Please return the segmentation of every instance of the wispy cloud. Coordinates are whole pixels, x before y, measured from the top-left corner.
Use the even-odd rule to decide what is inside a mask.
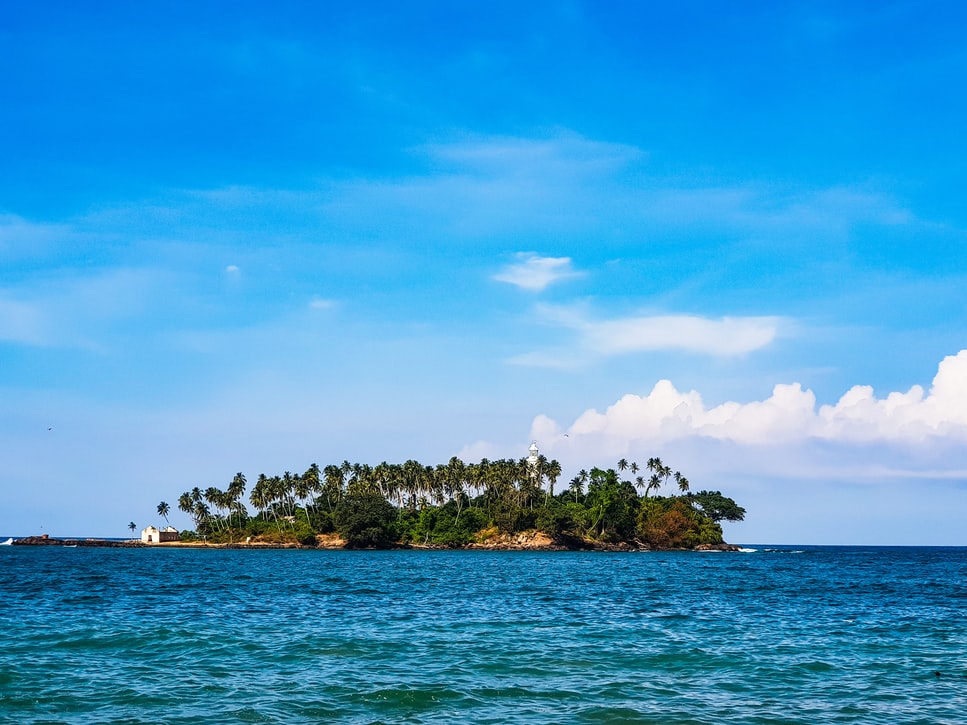
[[[721,356],[742,355],[765,347],[775,339],[778,325],[778,317],[727,317],[712,319],[689,315],[664,315],[584,322],[578,327],[586,347],[608,355],[668,349],[675,349],[693,353]]]
[[[507,266],[500,272],[493,276],[495,280],[505,282],[526,290],[540,292],[554,282],[579,276],[582,274],[575,270],[569,257],[542,257],[532,253],[517,253],[518,262]]]
[[[766,347],[775,340],[783,320],[778,317],[734,317],[708,318],[692,315],[646,315],[607,319],[595,319],[581,306],[538,305],[536,309],[540,318],[547,324],[563,327],[573,331],[574,337],[569,347],[562,349],[532,351],[515,357],[510,361],[515,364],[548,367],[569,367],[616,355],[664,350],[673,350],[696,354],[725,357],[744,355]]]
[[[16,288],[0,289],[0,340],[28,346],[93,349],[102,349],[106,337],[153,308],[163,309],[170,299],[168,292],[172,281],[169,275],[160,270],[123,268],[97,272],[91,275],[51,275]]]
[[[326,310],[334,308],[337,304],[335,300],[316,297],[309,302],[309,307],[314,310]]]
[[[610,173],[646,156],[645,152],[635,146],[591,140],[571,132],[565,131],[544,139],[493,136],[425,146],[420,149],[436,160],[451,163],[462,170],[485,176],[544,177],[548,179]]]
[[[77,242],[76,233],[67,225],[48,223],[35,223],[16,215],[8,214],[0,214],[0,259],[33,256],[41,256],[55,243],[64,241]]]
[[[126,207],[104,207],[75,222],[78,229],[170,236],[183,235],[236,243],[240,232],[251,239],[253,230],[276,237],[272,243],[284,243],[296,230],[333,239],[344,238],[388,241],[405,247],[413,239],[423,249],[427,243],[451,244],[456,240],[505,244],[523,235],[549,245],[556,239],[572,243],[593,234],[600,248],[624,256],[632,239],[637,251],[647,242],[650,255],[669,254],[667,239],[714,229],[714,237],[702,243],[709,246],[747,244],[746,254],[758,255],[764,246],[807,254],[810,259],[852,260],[847,246],[853,229],[871,225],[893,228],[920,224],[914,214],[888,192],[871,186],[796,187],[758,183],[711,185],[666,178],[648,165],[648,152],[638,147],[592,140],[565,130],[543,138],[488,136],[412,148],[416,170],[406,174],[373,178],[321,178],[317,184],[295,188],[263,188],[237,185],[207,189],[172,190],[158,198],[140,200]],[[36,226],[28,232],[44,237],[56,236],[62,229]],[[7,219],[6,234],[19,233],[17,219]],[[716,257],[737,265],[744,255]],[[4,219],[0,216],[0,250],[4,242]]]
[[[10,298],[0,295],[0,341],[35,346],[46,346],[54,343],[44,311],[38,304]]]

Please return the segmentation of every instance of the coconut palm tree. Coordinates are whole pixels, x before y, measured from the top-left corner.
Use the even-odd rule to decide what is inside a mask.
[[[181,494],[178,500],[178,508],[190,517],[191,517],[194,525],[197,529],[197,522],[194,517],[194,500],[191,492],[186,492]]]
[[[267,520],[266,512],[270,505],[270,501],[268,487],[268,480],[264,474],[260,474],[250,494],[249,499],[250,503],[258,510],[259,514],[263,520]]]
[[[217,487],[211,486],[202,493],[205,503],[210,507],[214,507],[216,513],[215,524],[218,525],[220,521],[223,501],[223,493]]]
[[[663,463],[659,457],[649,458],[646,466],[653,474],[652,479],[648,486],[652,488],[658,488],[661,484],[665,484],[672,475],[672,469]],[[652,485],[656,476],[659,480],[658,486]]]
[[[553,498],[554,494],[554,489],[557,479],[561,476],[562,471],[560,463],[556,460],[552,459],[545,464],[544,474],[548,481],[550,498]]]
[[[245,505],[242,502],[245,492],[246,484],[246,477],[239,471],[233,478],[226,490],[226,501],[227,507],[230,511],[229,515],[230,525],[232,515],[240,513],[239,504],[243,510]],[[244,524],[244,520],[240,517],[238,523],[239,527]]]
[[[168,515],[170,512],[170,507],[168,503],[162,500],[157,507],[157,513],[165,519],[166,524],[171,524],[168,520]]]
[[[132,533],[132,536],[136,530],[137,526],[133,521],[128,523],[128,527]]]
[[[579,476],[574,476],[569,483],[568,490],[573,496],[575,504],[578,502],[578,497],[583,494],[583,487]]]
[[[322,488],[322,493],[325,497],[329,512],[332,513],[342,498],[344,487],[344,473],[340,466],[329,464],[323,470],[324,482]]]
[[[637,489],[643,489],[647,497],[647,492],[646,483],[643,476],[639,475],[635,479],[634,484]]]
[[[194,511],[193,515],[196,522],[196,530],[204,524],[206,530],[202,533],[210,533],[210,521],[211,515],[209,506],[202,500],[198,500],[194,506]]]
[[[686,477],[681,474],[681,473],[677,471],[673,474],[680,491],[683,493],[689,492],[689,482]]]

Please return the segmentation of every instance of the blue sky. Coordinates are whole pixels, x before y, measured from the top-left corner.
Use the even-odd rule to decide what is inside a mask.
[[[748,521],[726,527],[727,539],[749,543],[962,544],[967,498],[967,254],[965,12],[958,3],[671,3],[302,3],[24,3],[4,9],[0,32],[0,535],[125,535],[127,522],[156,523],[155,506],[191,488],[331,463],[521,457],[532,439],[571,476],[580,469],[660,456],[700,488],[720,489],[748,508]]]

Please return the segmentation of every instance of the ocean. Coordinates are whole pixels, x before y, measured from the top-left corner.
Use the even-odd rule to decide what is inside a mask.
[[[116,549],[2,546],[0,558],[0,722],[5,723],[619,723],[966,723],[967,712],[967,548],[794,547],[753,546],[741,553],[661,553]]]

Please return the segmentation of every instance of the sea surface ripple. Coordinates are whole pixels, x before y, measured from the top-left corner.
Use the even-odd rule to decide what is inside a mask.
[[[967,548],[763,547],[744,553],[547,553],[462,551],[384,551],[115,549],[0,546],[0,723],[462,723],[965,723],[967,714]]]

